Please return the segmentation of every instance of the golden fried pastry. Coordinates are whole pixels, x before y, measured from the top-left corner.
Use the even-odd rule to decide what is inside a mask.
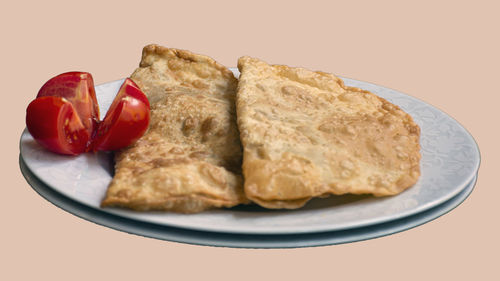
[[[248,198],[266,208],[298,208],[314,197],[322,197],[331,194],[372,194],[376,196],[394,195],[415,184],[420,174],[419,129],[410,116],[395,105],[365,90],[345,86],[342,80],[331,74],[278,65],[271,66],[260,60],[243,56],[238,62],[240,74],[236,104],[237,120],[244,152],[243,161],[244,189]]]
[[[116,154],[115,174],[109,186],[101,206],[117,206],[140,210],[161,210],[188,213],[194,213],[215,207],[231,207],[248,201],[244,195],[242,186],[241,165],[242,150],[237,129],[234,103],[237,81],[231,71],[208,57],[191,53],[187,51],[167,48],[155,45],[149,45],[144,48],[140,65],[131,76],[151,102],[151,119],[149,128],[145,135],[131,146]]]

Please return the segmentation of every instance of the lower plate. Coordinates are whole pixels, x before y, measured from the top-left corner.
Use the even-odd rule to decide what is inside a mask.
[[[60,208],[84,219],[111,228],[129,233],[158,239],[198,245],[245,248],[290,248],[320,246],[346,243],[370,239],[397,233],[420,225],[437,218],[453,209],[466,199],[473,190],[476,180],[476,175],[465,189],[450,199],[432,208],[414,215],[384,223],[369,226],[337,231],[302,234],[276,235],[238,234],[197,231],[137,221],[110,214],[77,202],[57,192],[39,180],[26,166],[24,162],[20,156],[20,168],[27,181],[37,193]]]

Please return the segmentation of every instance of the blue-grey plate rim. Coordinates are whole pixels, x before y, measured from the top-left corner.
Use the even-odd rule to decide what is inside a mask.
[[[477,174],[472,180],[461,192],[448,200],[434,207],[420,213],[384,223],[344,230],[301,234],[270,234],[266,235],[256,234],[236,234],[198,231],[166,226],[134,220],[106,213],[87,206],[69,198],[59,193],[39,180],[27,167],[22,158],[19,156],[19,164],[23,175],[32,188],[41,196],[56,206],[85,220],[120,231],[141,236],[174,242],[197,245],[238,248],[297,248],[333,245],[361,241],[385,236],[411,229],[433,220],[447,213],[457,207],[470,195],[474,188],[477,178]]]

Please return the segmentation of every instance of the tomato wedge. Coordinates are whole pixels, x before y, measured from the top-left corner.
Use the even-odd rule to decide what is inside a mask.
[[[93,147],[93,151],[104,151],[117,150],[128,146],[134,142],[142,136],[149,126],[150,114],[150,107],[148,99],[144,94],[131,79],[127,78],[122,85],[118,93],[105,116],[104,120],[100,123],[94,140]]]
[[[27,127],[29,132],[40,145],[55,153],[71,155],[77,155],[85,151],[91,138],[88,131],[83,124],[73,105],[67,99],[60,97],[48,96],[38,98],[31,102],[27,108],[26,121]]]
[[[133,80],[129,78],[126,78],[119,91],[123,91],[127,94],[125,95],[131,96],[143,102],[149,108],[150,108],[150,104],[148,99],[145,94],[144,94]]]
[[[38,93],[37,98],[49,96],[62,97],[72,104],[83,125],[91,136],[95,133],[99,119],[99,109],[96,97],[93,79],[91,74],[86,72],[67,72],[56,76],[47,81],[41,88]]]

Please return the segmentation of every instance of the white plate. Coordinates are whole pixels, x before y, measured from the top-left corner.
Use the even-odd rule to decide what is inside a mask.
[[[113,208],[100,208],[99,205],[104,195],[112,174],[112,158],[110,154],[101,153],[93,154],[89,153],[75,157],[59,156],[46,151],[35,142],[27,131],[23,132],[20,145],[21,155],[27,166],[40,180],[55,190],[80,203],[109,213],[140,221],[187,229],[205,231],[254,234],[275,234],[306,233],[331,231],[368,226],[402,218],[419,213],[443,203],[463,190],[476,174],[479,167],[480,159],[479,149],[471,135],[455,120],[436,108],[408,95],[377,85],[351,79],[344,79],[346,84],[368,90],[398,105],[412,116],[421,128],[421,177],[415,186],[396,196],[383,198],[375,198],[367,196],[335,196],[325,199],[314,199],[303,208],[296,210],[267,210],[253,206],[248,206],[217,210],[191,215],[170,213],[150,212],[143,213]],[[123,80],[119,80],[97,86],[96,91],[102,115],[106,112]]]
[[[26,167],[20,158],[21,171],[34,190],[46,199],[55,205],[77,216],[98,224],[129,233],[158,239],[199,245],[246,248],[290,248],[320,246],[345,243],[371,239],[396,233],[418,226],[437,218],[453,209],[466,199],[474,188],[476,177],[468,184],[466,188],[450,199],[432,208],[414,215],[376,225],[337,231],[302,234],[281,235],[235,234],[212,232],[195,231],[132,220],[108,214],[93,208],[85,206],[60,194],[38,180]]]

